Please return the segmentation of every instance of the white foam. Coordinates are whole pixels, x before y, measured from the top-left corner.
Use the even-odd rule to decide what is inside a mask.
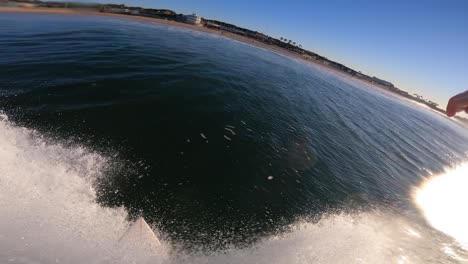
[[[462,258],[457,254],[458,260],[452,255],[440,251],[447,245],[439,244],[440,237],[432,233],[419,237],[407,234],[407,230],[414,228],[404,219],[393,216],[370,213],[362,213],[357,216],[345,215],[332,215],[325,217],[317,223],[302,222],[294,224],[291,231],[285,234],[268,238],[247,249],[233,249],[222,252],[215,252],[197,256],[182,254],[170,263],[229,263],[233,264],[242,263],[277,263],[281,264],[298,263],[427,263],[434,260],[441,261],[438,263],[455,263]],[[450,245],[451,253],[458,250],[454,245]]]
[[[107,159],[82,147],[66,147],[60,144],[49,143],[35,131],[11,125],[7,120],[6,116],[2,115],[0,121],[0,263],[79,263],[114,262],[115,246],[119,238],[127,228],[126,213],[123,209],[110,209],[99,206],[95,201],[95,192],[92,186],[92,181],[101,174],[108,164]]]
[[[317,223],[301,221],[291,226],[291,230],[283,234],[266,238],[252,246],[243,249],[235,248],[219,252],[189,253],[174,250],[170,253],[167,243],[162,239],[163,253],[155,256],[135,256],[116,247],[119,238],[129,226],[124,209],[107,209],[96,204],[92,181],[101,175],[109,165],[109,160],[80,146],[70,147],[48,140],[32,130],[11,125],[4,116],[0,116],[0,263],[260,263],[425,263],[435,260],[441,263],[462,262],[467,258],[450,240],[431,229],[392,214],[362,213],[355,215],[330,214]]]

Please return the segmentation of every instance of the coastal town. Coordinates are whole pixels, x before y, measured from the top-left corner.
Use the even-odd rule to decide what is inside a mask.
[[[318,64],[346,75],[371,84],[392,93],[425,105],[430,108],[439,112],[444,113],[446,112],[438,107],[438,104],[418,94],[411,94],[406,91],[400,89],[390,82],[374,76],[370,76],[308,50],[304,48],[299,44],[294,41],[281,37],[278,39],[259,32],[220,21],[208,19],[202,17],[195,14],[179,14],[174,11],[165,9],[157,9],[127,6],[122,4],[107,4],[87,3],[65,2],[48,2],[36,0],[0,0],[0,7],[25,8],[69,9],[80,11],[94,12],[151,18],[178,23],[184,23],[192,26],[212,30],[209,32],[217,32],[227,37],[232,36],[237,36],[243,39],[248,39],[255,43],[267,48],[280,52],[286,53],[295,57]]]

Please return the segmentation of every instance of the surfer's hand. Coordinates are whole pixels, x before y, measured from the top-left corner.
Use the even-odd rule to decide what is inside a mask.
[[[459,94],[451,98],[450,99],[447,105],[447,111],[446,109],[447,116],[451,117],[455,115],[457,112],[464,111],[468,113],[468,90],[464,92]]]

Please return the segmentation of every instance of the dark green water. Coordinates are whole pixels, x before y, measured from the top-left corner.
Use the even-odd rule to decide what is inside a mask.
[[[430,175],[465,160],[468,148],[466,130],[436,113],[372,89],[365,85],[319,68],[267,51],[220,37],[168,26],[120,19],[82,16],[0,14],[0,107],[9,120],[1,124],[22,129],[35,130],[48,145],[59,144],[69,150],[83,149],[107,160],[91,177],[82,155],[75,157],[65,150],[47,150],[43,155],[54,155],[50,170],[63,167],[90,177],[98,204],[105,207],[123,207],[131,219],[143,215],[167,240],[186,248],[209,248],[214,250],[233,245],[247,247],[271,235],[286,232],[300,220],[315,223],[325,215],[384,214],[408,217],[418,225],[426,226],[411,198],[411,190]],[[23,150],[41,152],[41,143],[25,143],[4,131],[3,140]],[[25,159],[8,164],[9,174],[27,178],[28,173],[18,172]],[[51,177],[47,169],[41,177],[47,182],[67,184],[67,176]],[[64,186],[52,183],[48,189],[53,193]],[[52,196],[39,192],[41,199],[52,200]],[[73,201],[71,190],[63,199]],[[27,185],[30,193],[36,193],[34,185]]]

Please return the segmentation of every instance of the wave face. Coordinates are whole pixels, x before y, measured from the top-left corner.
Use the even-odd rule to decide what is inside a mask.
[[[329,71],[221,37],[151,23],[103,17],[18,14],[1,14],[0,19],[0,68],[0,105],[3,112],[0,122],[0,260],[21,263],[119,263],[388,263],[456,263],[466,260],[466,253],[456,240],[431,227],[414,202],[413,190],[433,175],[466,161],[468,138],[464,128],[440,115]],[[142,215],[158,233],[164,245],[161,255],[143,257],[116,250],[116,244],[131,220]]]

